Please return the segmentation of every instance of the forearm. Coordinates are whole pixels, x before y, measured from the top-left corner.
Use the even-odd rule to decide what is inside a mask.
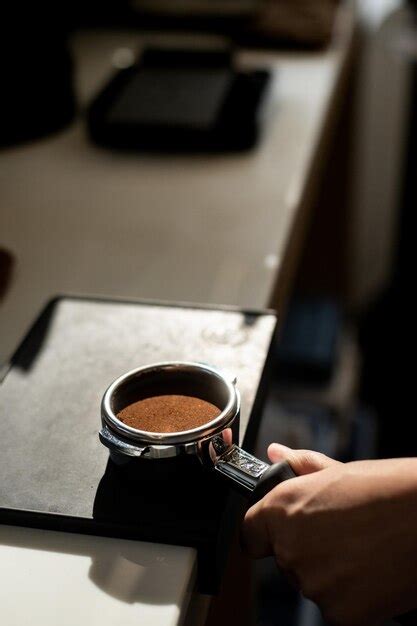
[[[387,580],[386,596],[381,606],[388,617],[400,614],[417,608],[417,458],[404,458],[375,461],[355,462],[346,465],[347,470],[362,481],[363,498],[368,499],[370,505],[368,513],[370,528],[376,528],[377,535],[374,548],[375,556],[375,570],[376,584],[383,585]]]

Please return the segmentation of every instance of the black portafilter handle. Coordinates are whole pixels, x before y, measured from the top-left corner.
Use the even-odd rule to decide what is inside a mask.
[[[289,479],[295,478],[297,476],[290,465],[287,461],[282,461],[277,463],[270,465],[260,477],[254,489],[250,495],[249,498],[251,505],[262,499],[266,494],[279,484]]]
[[[212,442],[214,451],[217,457],[214,463],[214,470],[231,482],[231,486],[247,497],[250,505],[252,505],[263,498],[266,494],[283,481],[296,477],[296,475],[287,461],[283,461],[270,465],[250,454],[235,444],[229,446],[225,446],[223,441],[217,437]]]

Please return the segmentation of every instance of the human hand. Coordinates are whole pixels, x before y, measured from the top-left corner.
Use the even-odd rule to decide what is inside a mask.
[[[344,464],[310,451],[296,451],[273,443],[267,451],[271,462],[287,459],[298,477],[279,484],[260,501],[248,510],[242,528],[243,541],[250,555],[256,558],[274,555],[278,564],[298,586],[303,595],[317,603],[329,624],[340,626],[370,626],[417,607],[417,459],[396,459],[352,462]]]

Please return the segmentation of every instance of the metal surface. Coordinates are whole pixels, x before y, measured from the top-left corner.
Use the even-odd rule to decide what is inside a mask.
[[[250,492],[254,491],[260,478],[270,465],[263,462],[235,445],[233,445],[221,456],[215,464],[215,470],[235,483],[245,491]]]

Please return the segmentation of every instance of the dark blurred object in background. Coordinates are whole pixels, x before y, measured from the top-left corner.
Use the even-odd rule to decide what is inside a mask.
[[[239,72],[234,68],[232,51],[228,48],[210,49],[167,48],[146,48],[138,62],[116,74],[92,103],[88,113],[88,125],[91,138],[98,144],[113,148],[139,150],[176,151],[230,151],[251,149],[257,141],[262,120],[259,112],[269,79],[269,72],[265,70]]]
[[[280,341],[277,350],[278,365],[277,372],[282,380],[303,382],[305,384],[325,383],[330,379],[335,363],[342,317],[340,308],[336,302],[329,298],[317,297],[295,297],[291,302],[285,320]]]
[[[64,127],[73,119],[75,108],[72,81],[73,76],[71,59],[67,44],[67,36],[71,26],[71,16],[61,4],[37,3],[25,3],[19,11],[2,11],[1,30],[1,56],[0,67],[2,79],[2,113],[0,119],[0,145],[8,145],[37,138]]]
[[[236,18],[253,15],[263,0],[131,0],[131,5],[137,10],[147,14],[159,15],[163,16],[170,15],[177,16],[181,15],[186,17],[207,18],[219,17],[228,18]]]
[[[151,28],[181,28],[219,31],[231,36],[238,42],[259,47],[286,47],[319,48],[328,44],[332,36],[335,12],[340,0],[211,0],[148,0],[130,0],[130,5],[143,24]]]
[[[379,420],[379,457],[417,456],[417,443],[415,435],[415,363],[417,344],[417,333],[415,321],[415,296],[414,292],[415,278],[415,251],[416,243],[415,212],[417,204],[417,59],[415,55],[409,56],[411,82],[408,127],[406,133],[407,140],[405,149],[400,212],[398,246],[391,283],[374,304],[365,319],[362,328],[362,343],[364,360],[362,394],[365,401],[376,409]],[[408,3],[414,8],[414,33],[417,40],[417,1]]]
[[[304,47],[313,48],[326,46],[331,40],[335,15],[339,0],[264,0],[260,5],[260,11],[238,38],[246,42],[261,46],[268,46],[275,47],[285,45],[291,47]]]
[[[12,255],[9,251],[5,249],[0,247],[0,303],[6,294],[11,281],[13,267],[14,265],[14,259]]]

